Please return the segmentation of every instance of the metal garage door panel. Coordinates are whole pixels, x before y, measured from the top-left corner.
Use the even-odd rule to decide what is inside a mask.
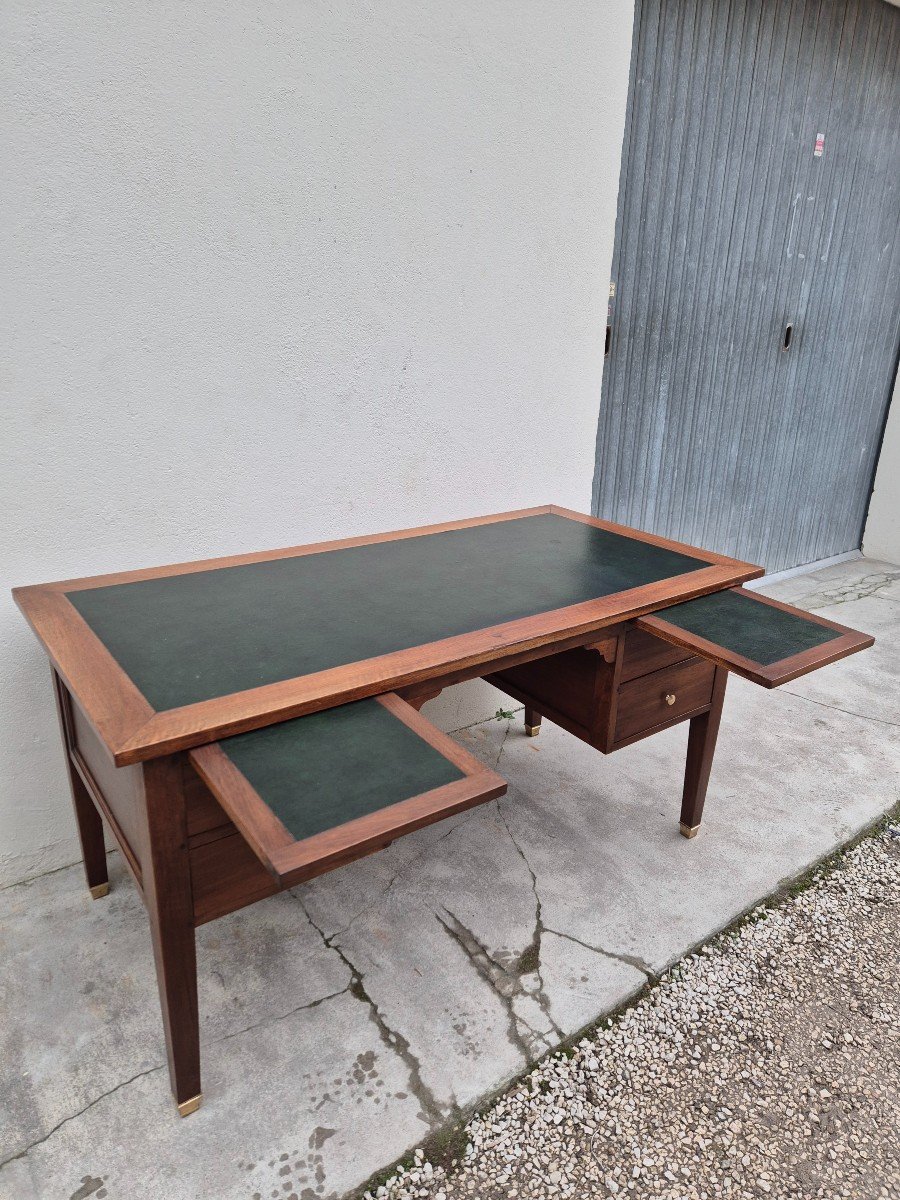
[[[775,4],[773,0],[644,0],[639,4],[613,270],[612,333],[599,422],[595,502],[597,514],[760,562],[776,570],[858,548],[896,363],[900,328],[900,188],[900,13],[880,0]],[[781,349],[787,324],[793,325],[790,350]]]

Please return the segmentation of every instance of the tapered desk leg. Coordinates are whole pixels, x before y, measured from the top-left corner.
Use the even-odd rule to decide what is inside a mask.
[[[142,863],[144,897],[150,921],[171,1083],[179,1113],[184,1117],[199,1108],[201,1099],[199,1029],[195,934],[187,838],[186,809],[181,759],[176,755],[147,762],[143,769],[144,787],[145,853]]]
[[[525,733],[529,736],[534,737],[539,734],[542,717],[541,714],[526,706],[524,712]]]
[[[108,872],[102,820],[72,760],[71,753],[73,742],[71,704],[67,690],[54,669],[52,679],[66,760],[66,764],[88,886],[94,900],[104,896],[109,892]]]
[[[690,720],[690,724],[680,824],[680,831],[687,839],[697,835],[701,821],[716,743],[723,705],[728,671],[718,666],[714,677],[711,706],[707,712]]]

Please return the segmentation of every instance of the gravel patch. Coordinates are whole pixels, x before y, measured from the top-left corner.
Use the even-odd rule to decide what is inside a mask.
[[[663,1197],[673,1200],[846,1197],[859,1200],[900,1198],[900,835],[894,830],[869,838],[815,878],[810,887],[772,909],[760,908],[742,925],[680,962],[631,1008],[582,1039],[571,1053],[556,1053],[465,1127],[465,1154],[447,1166],[431,1164],[420,1149],[412,1166],[366,1194],[367,1200],[529,1200],[572,1197]]]

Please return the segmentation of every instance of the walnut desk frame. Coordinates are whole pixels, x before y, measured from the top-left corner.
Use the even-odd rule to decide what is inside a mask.
[[[680,830],[693,837],[700,823],[729,669],[769,687],[871,644],[872,638],[746,592],[738,585],[763,573],[763,568],[552,506],[542,507],[379,535],[15,589],[14,596],[49,657],[88,885],[95,899],[109,891],[102,823],[109,826],[148,910],[172,1087],[181,1115],[195,1111],[201,1098],[195,927],[388,845],[394,838],[504,793],[506,783],[424,719],[417,709],[448,685],[481,676],[524,703],[527,733],[535,735],[543,714],[606,754],[687,719],[690,724]]]

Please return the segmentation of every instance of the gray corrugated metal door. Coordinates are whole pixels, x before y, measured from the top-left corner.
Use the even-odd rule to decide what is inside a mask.
[[[879,0],[639,0],[610,301],[610,348],[605,367],[598,435],[595,510],[599,515],[762,563],[774,571],[858,548],[896,365],[900,332],[900,11]]]

